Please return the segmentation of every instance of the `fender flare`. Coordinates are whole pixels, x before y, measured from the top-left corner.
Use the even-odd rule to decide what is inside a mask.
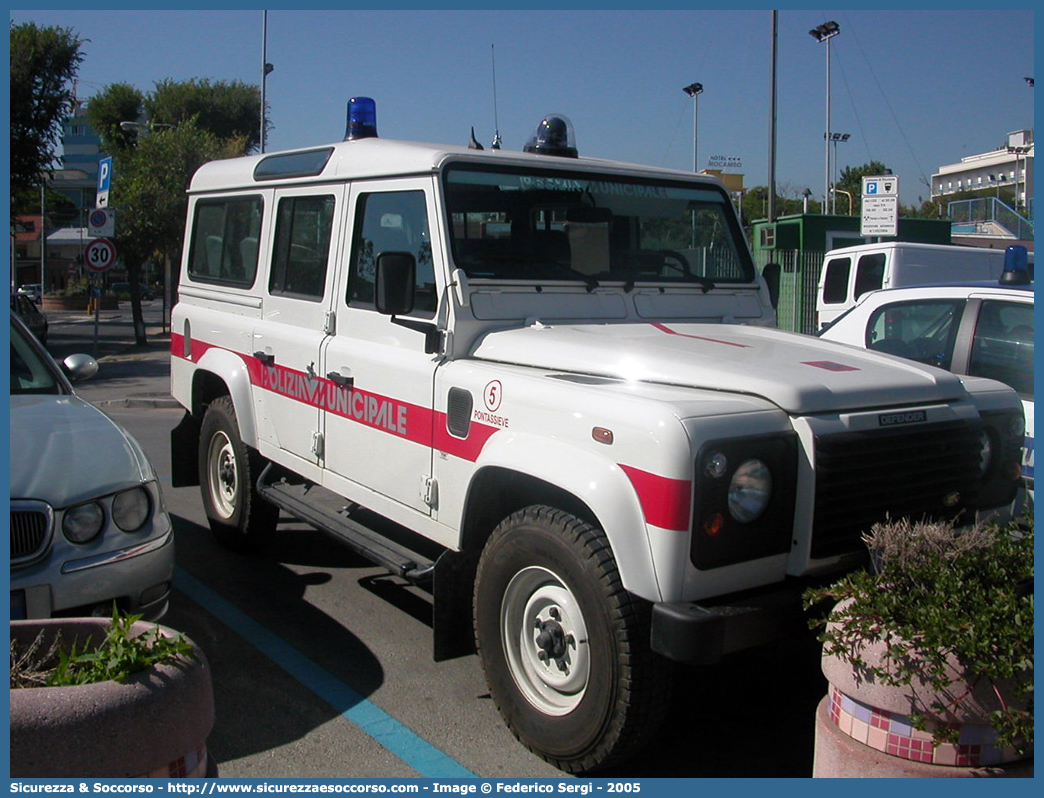
[[[225,349],[211,348],[206,351],[199,360],[193,378],[193,404],[195,408],[202,399],[199,393],[200,385],[199,380],[205,374],[211,374],[223,383],[226,387],[235,409],[240,436],[244,443],[254,449],[258,449],[258,443],[250,365],[247,361],[248,357]]]
[[[634,486],[621,466],[610,458],[601,456],[563,441],[522,433],[502,431],[489,439],[476,462],[471,482],[473,486],[483,470],[495,467],[544,481],[575,497],[589,508],[609,540],[624,587],[631,592],[651,601],[663,600],[657,579],[647,524],[640,501]],[[474,499],[470,487],[465,507]]]

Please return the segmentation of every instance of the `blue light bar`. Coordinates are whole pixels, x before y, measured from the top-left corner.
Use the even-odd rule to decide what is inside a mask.
[[[375,102],[372,98],[364,97],[355,97],[348,100],[347,113],[347,123],[345,140],[355,140],[373,137],[377,137],[376,118],[376,107]]]

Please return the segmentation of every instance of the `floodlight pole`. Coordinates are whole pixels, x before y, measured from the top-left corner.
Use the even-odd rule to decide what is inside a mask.
[[[831,199],[830,184],[830,177],[831,173],[830,162],[831,103],[830,78],[830,40],[840,32],[840,27],[836,22],[830,21],[820,25],[809,32],[818,42],[826,42],[826,119],[825,142],[825,173],[824,196],[824,213]]]
[[[698,97],[704,90],[703,85],[699,83],[694,83],[682,88],[689,96],[693,98],[693,116],[694,120],[693,127],[693,168],[694,172],[698,172],[697,143],[698,139]]]

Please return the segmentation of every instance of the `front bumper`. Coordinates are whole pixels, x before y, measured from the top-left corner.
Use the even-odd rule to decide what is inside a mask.
[[[145,621],[158,621],[167,611],[174,567],[174,536],[167,513],[159,513],[156,518],[164,530],[160,537],[155,537],[134,546],[85,559],[73,560],[59,565],[49,558],[28,568],[11,571],[11,619],[111,615],[113,602],[125,613],[142,615]]]
[[[651,645],[654,651],[674,661],[696,664],[712,664],[729,654],[806,631],[809,626],[802,605],[801,594],[807,583],[802,582],[794,586],[740,595],[716,604],[689,602],[654,603],[652,612]]]

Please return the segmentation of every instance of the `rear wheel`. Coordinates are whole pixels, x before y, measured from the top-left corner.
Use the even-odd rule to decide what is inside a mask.
[[[509,728],[524,745],[565,771],[580,773],[598,769],[631,755],[648,742],[666,711],[669,686],[667,663],[649,650],[649,606],[623,589],[605,533],[570,514],[544,506],[532,506],[514,514],[500,524],[487,542],[479,564],[474,595],[476,640],[491,693]]]
[[[212,532],[223,545],[239,551],[255,550],[266,544],[274,533],[279,517],[279,509],[262,499],[255,489],[255,482],[265,463],[260,454],[243,443],[239,433],[235,410],[230,398],[226,396],[211,401],[203,418],[200,435],[199,458],[200,485],[204,507]]]

